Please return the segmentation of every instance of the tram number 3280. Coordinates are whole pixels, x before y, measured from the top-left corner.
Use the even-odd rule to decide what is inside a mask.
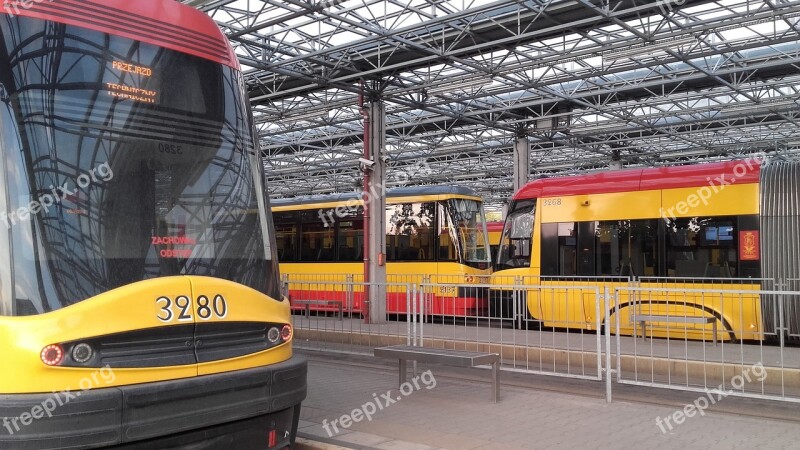
[[[156,299],[157,319],[163,322],[171,322],[176,321],[181,322],[192,321],[195,316],[200,320],[219,319],[226,317],[228,308],[226,299],[221,295],[217,294],[212,299],[205,295],[201,295],[194,301],[187,296],[182,295],[175,298],[174,300],[166,296],[161,296]]]

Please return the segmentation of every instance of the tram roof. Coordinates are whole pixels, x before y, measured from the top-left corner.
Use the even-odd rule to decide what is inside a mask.
[[[238,59],[226,37],[212,19],[206,14],[196,9],[172,0],[154,0],[143,2],[124,0],[62,0],[58,2],[36,2],[34,7],[18,7],[5,2],[0,8],[0,12],[4,12],[76,26],[144,42],[206,59],[238,69],[239,65]]]
[[[474,190],[468,187],[447,185],[438,185],[434,186],[415,186],[394,188],[386,191],[386,198],[425,196],[439,195],[444,196],[458,196],[479,197],[478,193]],[[358,199],[362,197],[362,192],[351,192],[334,194],[305,196],[289,198],[276,199],[271,201],[271,206],[284,206],[303,205],[319,203],[324,203],[341,202]]]
[[[750,159],[703,164],[680,166],[615,170],[581,175],[537,179],[526,184],[513,196],[513,200],[530,199],[544,197],[594,194],[706,186],[711,185],[718,186],[736,183],[741,184],[759,182],[760,160]]]

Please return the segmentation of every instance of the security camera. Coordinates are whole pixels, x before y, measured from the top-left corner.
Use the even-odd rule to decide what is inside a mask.
[[[358,160],[361,166],[365,168],[370,168],[375,165],[375,162],[371,160],[365,159],[367,158],[359,158]]]

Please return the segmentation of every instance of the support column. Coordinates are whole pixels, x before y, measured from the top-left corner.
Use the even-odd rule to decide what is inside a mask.
[[[612,158],[610,162],[609,163],[609,170],[620,170],[624,167],[623,166],[621,159],[621,154],[620,150],[613,150],[612,153]]]
[[[368,294],[369,304],[369,315],[364,319],[370,323],[382,323],[386,321],[386,243],[385,239],[386,219],[386,164],[384,157],[386,149],[385,132],[385,111],[383,101],[374,101],[366,105],[367,113],[369,118],[368,125],[369,163],[362,163],[363,170],[368,171],[368,182],[365,186],[365,197],[369,212],[369,220],[367,236],[369,250],[365,255],[365,270],[369,272],[370,285]]]
[[[523,186],[527,183],[529,174],[530,164],[530,144],[525,135],[518,135],[514,143],[513,158],[513,176],[512,180],[513,186],[512,195],[518,191]],[[502,215],[503,221],[507,217],[509,210],[510,197],[503,206]]]
[[[513,189],[515,193],[528,182],[528,178],[530,171],[530,143],[525,136],[519,136],[515,142],[513,156],[513,165],[514,169],[513,176]]]

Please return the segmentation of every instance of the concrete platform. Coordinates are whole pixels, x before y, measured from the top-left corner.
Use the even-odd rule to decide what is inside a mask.
[[[628,336],[617,337],[612,335],[610,348],[612,353],[611,368],[615,370],[620,366],[623,378],[627,380],[700,387],[713,387],[730,382],[732,377],[757,364],[762,365],[767,375],[763,382],[752,384],[745,387],[746,392],[765,395],[800,398],[800,348],[779,346],[760,342],[720,342],[716,346],[709,342],[657,338],[645,340]],[[605,365],[605,337],[592,332],[583,331],[521,330],[486,326],[486,323],[469,322],[465,324],[424,324],[423,338],[425,347],[497,352],[502,356],[502,369],[564,374],[585,378],[598,378]],[[407,343],[407,330],[414,325],[404,322],[391,322],[384,324],[365,324],[357,318],[338,319],[324,316],[300,317],[294,316],[296,343],[301,347],[339,352],[371,354],[374,347]],[[598,348],[603,356],[598,363]]]
[[[800,347],[781,348],[768,342],[733,343],[725,340],[715,346],[710,342],[658,338],[646,340],[623,335],[620,339],[622,353],[626,355],[647,355],[664,358],[714,362],[737,362],[754,363],[760,361],[767,366],[779,366],[782,356],[784,361],[783,367],[800,369]],[[497,326],[489,327],[484,323],[452,324],[428,323],[417,326],[426,339],[459,342],[464,344],[485,343],[509,344],[562,350],[594,352],[598,348],[597,335],[592,331],[572,330],[568,331],[528,330],[516,330]],[[391,322],[384,324],[364,324],[362,319],[354,318],[341,319],[323,316],[306,317],[294,315],[293,320],[298,332],[334,331],[345,332],[353,336],[349,339],[341,338],[330,342],[345,342],[370,344],[355,336],[370,337],[377,340],[381,336],[398,336],[405,337],[410,324],[403,322]],[[616,336],[612,336],[612,346],[616,341]],[[601,339],[600,346],[605,345]]]
[[[303,406],[299,433],[302,437],[320,442],[352,448],[375,449],[420,449],[617,448],[751,448],[784,449],[796,448],[800,437],[800,410],[794,405],[727,396],[691,418],[685,415],[679,425],[674,416],[698,398],[695,393],[645,389],[634,386],[621,386],[612,404],[604,402],[600,383],[515,373],[501,373],[500,403],[490,402],[488,381],[481,370],[418,365],[418,373],[428,370],[435,383],[422,384],[409,392],[397,391],[397,368],[378,359],[355,356],[327,356],[312,352],[302,352],[309,356],[309,394]],[[394,399],[394,403],[384,404],[366,419],[363,414],[367,404],[386,398]],[[342,416],[357,418],[356,410],[363,411],[359,421],[342,425]],[[331,424],[338,420],[336,432]]]

